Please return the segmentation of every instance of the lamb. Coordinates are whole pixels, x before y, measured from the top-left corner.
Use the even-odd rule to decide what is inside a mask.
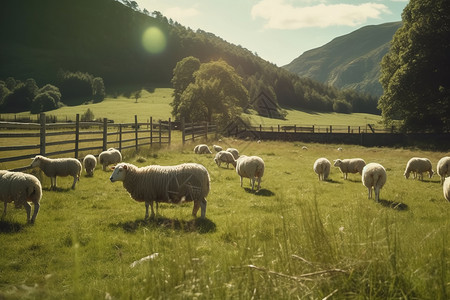
[[[76,182],[80,180],[82,169],[81,162],[74,158],[61,158],[53,159],[49,158],[39,155],[37,155],[33,160],[31,164],[31,168],[38,167],[43,171],[46,176],[50,177],[51,181],[51,189],[56,188],[57,184],[57,176],[65,177],[66,176],[72,176],[74,179],[71,189],[75,189]]]
[[[194,149],[194,153],[199,154],[210,154],[212,153],[209,148],[206,144],[201,144],[197,145]]]
[[[235,167],[236,167],[236,161],[234,158],[233,154],[227,151],[221,151],[217,153],[214,159],[215,163],[220,167],[220,166],[222,162],[226,163],[228,170],[228,167],[230,163]]]
[[[89,154],[85,156],[83,160],[83,165],[88,176],[93,176],[95,168],[97,164],[97,160],[94,155],[90,154]]]
[[[242,188],[243,182],[243,177],[250,178],[250,182],[252,187],[252,191],[254,190],[255,180],[259,181],[258,182],[257,191],[260,187],[261,178],[263,178],[265,165],[263,159],[257,156],[249,156],[241,155],[236,161],[236,171],[240,178],[240,183]]]
[[[381,164],[375,163],[370,163],[365,165],[362,171],[362,184],[368,188],[368,198],[371,199],[372,197],[372,186],[375,192],[375,198],[376,202],[379,202],[379,197],[381,188],[383,187],[386,182],[387,176],[385,168]]]
[[[219,152],[223,150],[223,148],[221,146],[217,145],[213,145],[213,149],[217,152]]]
[[[4,210],[2,215],[2,219],[6,215],[7,209],[7,203],[14,202],[16,208],[20,208],[23,204],[27,214],[27,223],[34,223],[40,208],[40,201],[42,197],[42,187],[40,181],[34,176],[30,174],[19,172],[0,171],[0,201],[4,201]],[[34,203],[34,212],[30,220],[31,210],[31,206],[28,202]]]
[[[431,178],[434,173],[432,169],[432,165],[430,160],[426,158],[413,157],[408,161],[404,174],[407,180],[409,177],[411,172],[415,173],[414,174],[414,178],[416,178],[418,173],[418,178],[419,180],[423,180],[423,172],[428,172],[429,174],[429,178]]]
[[[316,160],[313,166],[314,171],[317,175],[318,173],[319,180],[325,181],[328,177],[330,172],[331,166],[331,164],[329,160],[325,158],[320,158]]]
[[[446,177],[450,176],[450,157],[448,156],[447,156],[440,159],[437,165],[437,172],[440,177],[440,180],[441,186],[444,182]]]
[[[344,160],[338,159],[334,160],[334,165],[335,167],[339,167],[342,173],[343,173],[344,179],[347,179],[348,175],[348,173],[359,173],[361,176],[363,168],[366,164],[364,160],[360,158],[354,158],[350,159],[342,159]]]
[[[210,177],[208,171],[203,165],[195,163],[188,163],[172,166],[166,166],[152,165],[139,168],[134,165],[127,163],[120,163],[115,167],[110,179],[111,182],[122,181],[124,187],[133,199],[139,202],[145,202],[146,211],[145,218],[149,218],[149,206],[151,206],[151,217],[155,216],[153,208],[153,202],[156,202],[158,209],[158,202],[178,203],[182,201],[193,201],[194,203],[192,214],[195,218],[199,208],[201,208],[201,218],[205,218],[207,202],[206,197],[210,190]]]
[[[102,164],[102,167],[103,171],[106,171],[108,165],[120,163],[122,160],[122,156],[120,151],[114,148],[109,148],[108,150],[104,151],[99,154],[98,159],[99,164]]]
[[[443,187],[443,192],[444,196],[447,201],[450,201],[450,177],[448,177],[444,180]]]
[[[237,149],[233,148],[227,148],[227,150],[225,151],[232,153],[234,158],[237,159],[239,158],[239,151]]]

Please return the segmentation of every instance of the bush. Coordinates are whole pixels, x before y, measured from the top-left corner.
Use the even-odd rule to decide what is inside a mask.
[[[352,108],[351,104],[350,104],[344,100],[338,100],[333,103],[333,111],[339,113],[344,113],[348,114],[352,112]]]
[[[88,108],[86,112],[81,115],[81,121],[84,122],[93,121],[94,119],[94,113]]]
[[[52,85],[48,84],[38,90],[36,97],[33,100],[31,107],[31,113],[38,113],[47,111],[55,109],[61,106],[61,94],[58,88]]]

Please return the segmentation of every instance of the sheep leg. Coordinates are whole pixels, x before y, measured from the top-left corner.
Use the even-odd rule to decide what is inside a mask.
[[[368,199],[371,199],[372,197],[372,187],[369,187],[368,190]]]
[[[31,219],[31,220],[32,225],[35,221],[35,220],[40,208],[40,204],[39,203],[35,203],[34,206],[34,210],[33,215]]]
[[[198,200],[194,200],[194,204],[192,214],[195,218],[196,217],[199,207],[200,209],[200,204],[197,202],[199,202]],[[202,209],[202,214],[203,212],[203,207]]]
[[[74,178],[74,180],[71,188],[74,189],[75,189],[75,187],[77,180],[77,175],[75,175]]]
[[[24,207],[26,211],[27,215],[27,222],[30,223],[31,207],[31,205],[29,203],[25,201],[24,203]]]
[[[379,202],[379,197],[380,189],[378,187],[374,187],[375,193],[375,198],[376,202]]]
[[[243,178],[244,177],[240,176],[240,185],[242,188],[243,184]]]
[[[4,205],[4,210],[2,214],[2,220],[6,215],[7,207],[7,203],[5,200]]]
[[[261,177],[258,177],[257,180],[258,182],[257,189],[259,192],[260,188]]]
[[[204,220],[206,213],[207,202],[206,198],[202,198],[204,199],[201,199],[200,203],[201,209],[201,218],[203,218]]]

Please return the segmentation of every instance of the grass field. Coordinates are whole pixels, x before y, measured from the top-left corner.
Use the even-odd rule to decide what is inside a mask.
[[[161,204],[156,219],[144,220],[145,206],[131,199],[120,182],[112,183],[108,180],[111,172],[104,172],[98,167],[93,178],[83,175],[75,190],[70,190],[71,178],[60,178],[57,191],[49,191],[50,179],[36,173],[42,180],[44,192],[40,212],[34,225],[25,225],[26,211],[8,206],[8,214],[0,224],[1,255],[0,260],[0,299],[9,299],[448,299],[450,279],[449,231],[450,206],[443,196],[438,176],[422,181],[404,179],[403,173],[407,160],[414,156],[429,157],[435,167],[438,159],[448,153],[422,151],[413,149],[368,148],[352,146],[272,142],[254,142],[227,139],[208,142],[237,147],[242,154],[262,156],[267,168],[258,193],[250,192],[248,180],[244,180],[244,187],[239,187],[239,178],[234,170],[215,166],[212,155],[196,155],[192,153],[193,144],[136,153],[124,153],[125,161],[140,165],[156,164],[169,165],[185,162],[199,162],[208,169],[211,177],[211,188],[205,220],[191,218],[192,203],[177,205]],[[367,199],[367,189],[362,185],[358,174],[349,174],[349,179],[345,181],[337,168],[332,168],[329,182],[319,182],[311,167],[318,157],[335,158],[361,157],[368,162],[379,162],[387,168],[388,180],[381,192],[380,204]],[[132,267],[132,262],[148,258]],[[335,149],[340,146],[345,149],[342,153]]]

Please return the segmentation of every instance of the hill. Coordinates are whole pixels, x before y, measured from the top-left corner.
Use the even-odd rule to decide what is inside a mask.
[[[375,25],[363,27],[349,34],[335,38],[330,42],[321,47],[307,51],[287,65],[284,68],[296,74],[314,79],[326,84],[345,89],[353,89],[360,92],[367,93],[379,97],[383,92],[382,88],[378,80],[380,75],[380,64],[382,57],[386,54],[389,49],[392,38],[397,29],[401,26],[401,22],[393,22],[379,25]]]

